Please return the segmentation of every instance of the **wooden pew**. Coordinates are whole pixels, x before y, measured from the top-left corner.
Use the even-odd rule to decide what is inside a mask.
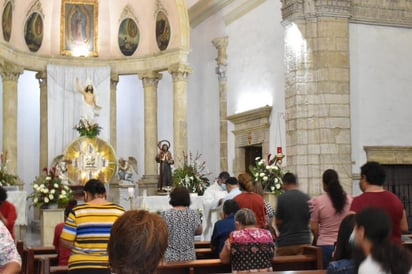
[[[323,265],[322,258],[322,251],[320,247],[310,246],[304,247],[304,254],[300,255],[286,256],[278,256],[273,258],[272,262],[272,266],[275,271],[294,271],[298,272],[287,272],[290,273],[300,273],[299,271],[307,270],[307,273],[325,273],[325,271],[321,270]],[[183,262],[161,262],[158,267],[157,274],[195,274],[218,273],[231,273],[231,264],[224,264],[218,259],[200,259],[198,260]],[[40,274],[60,274],[67,273],[67,266],[50,266],[50,263],[42,263],[42,270]],[[48,256],[43,256],[40,260],[49,260]]]
[[[25,274],[38,274],[39,270],[39,255],[43,256],[47,256],[49,259],[49,261],[53,262],[57,261],[57,253],[56,249],[52,246],[38,246],[36,247],[30,247],[26,249],[25,248],[24,254],[26,263],[24,267],[25,271]]]
[[[180,273],[185,274],[223,273],[231,273],[231,268],[230,264],[224,264],[218,259],[200,259],[198,260],[183,262],[161,262],[157,271],[157,274],[176,274]],[[320,247],[310,246],[304,247],[304,254],[300,255],[286,256],[278,256],[273,258],[272,263],[273,270],[279,271],[302,270],[313,270],[322,269],[323,265],[322,254],[322,250]]]

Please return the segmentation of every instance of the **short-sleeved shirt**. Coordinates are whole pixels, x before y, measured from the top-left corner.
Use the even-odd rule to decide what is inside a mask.
[[[120,206],[110,202],[103,204],[85,204],[77,206],[70,212],[60,237],[65,240],[73,242],[74,246],[68,264],[69,270],[91,268],[109,268],[107,247],[113,223],[124,213],[124,209]]]
[[[396,195],[391,192],[385,190],[380,192],[366,192],[354,198],[351,205],[350,210],[356,212],[358,212],[365,208],[370,207],[374,207],[381,208],[387,212],[391,219],[392,223],[392,232],[391,239],[394,243],[401,244],[401,231],[400,224],[403,214],[404,207],[401,201]]]
[[[272,259],[274,255],[274,244],[272,236],[268,230],[257,228],[247,228],[233,231],[226,242],[225,248],[230,249],[231,258],[232,272],[236,273],[238,271],[250,271],[250,272],[264,269],[268,271],[272,271]]]
[[[161,213],[166,222],[168,226],[169,235],[168,240],[168,246],[165,253],[164,260],[170,262],[173,261],[184,261],[195,260],[196,258],[194,243],[195,232],[198,228],[201,223],[199,212],[196,210],[188,208],[182,210],[170,209]]]
[[[264,201],[262,197],[256,193],[252,192],[243,192],[235,197],[234,200],[238,203],[240,208],[247,208],[251,210],[255,213],[256,218],[256,222],[259,227],[262,228],[266,227],[266,209]]]
[[[304,244],[311,244],[311,232],[309,228],[310,213],[308,202],[310,198],[308,195],[297,189],[293,189],[285,192],[278,197],[278,200],[276,212],[276,218],[282,220],[282,224],[279,228],[279,235],[276,241],[276,245],[280,247],[284,246]]]
[[[16,248],[13,238],[12,238],[10,233],[6,227],[1,221],[0,223],[0,251],[1,249],[0,256],[0,271],[1,273],[3,268],[7,263],[14,262],[15,262],[21,265],[21,258]]]
[[[329,196],[326,192],[325,194],[315,197],[310,200],[311,210],[312,208],[311,217],[311,221],[319,223],[319,234],[316,245],[332,245],[336,242],[339,228],[341,222],[344,217],[348,214],[352,200],[351,196],[347,195],[347,202],[343,209],[341,213],[337,213]]]

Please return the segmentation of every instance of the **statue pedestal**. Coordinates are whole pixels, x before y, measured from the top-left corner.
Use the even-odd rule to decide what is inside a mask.
[[[64,209],[58,209],[41,209],[40,212],[40,217],[41,223],[40,227],[41,237],[41,245],[44,246],[53,246],[53,240],[55,228],[56,225],[64,221]]]
[[[131,209],[136,208],[135,205],[136,200],[135,197],[137,197],[138,191],[137,186],[131,182],[127,181],[117,181],[110,184],[110,188],[108,200],[109,200],[121,206],[126,210],[130,210]]]

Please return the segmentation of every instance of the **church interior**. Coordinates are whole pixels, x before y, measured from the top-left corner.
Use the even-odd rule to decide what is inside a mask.
[[[411,85],[412,1],[370,0],[161,0],[143,1],[121,0],[90,0],[30,1],[0,0],[2,26],[0,32],[0,89],[2,104],[0,133],[3,152],[7,152],[8,172],[16,174],[22,182],[21,190],[30,193],[34,179],[58,157],[77,145],[78,132],[74,128],[83,116],[92,117],[101,127],[99,137],[109,153],[99,157],[99,168],[114,164],[107,178],[117,178],[116,160],[132,158],[137,162],[133,182],[141,193],[155,194],[159,167],[155,160],[159,141],[167,139],[177,167],[184,153],[200,154],[207,166],[210,182],[224,169],[235,176],[247,170],[257,156],[264,158],[280,151],[285,155],[281,167],[298,175],[301,189],[311,195],[322,194],[321,177],[323,171],[330,168],[336,169],[346,192],[358,195],[359,167],[367,161],[377,161],[385,166],[389,188],[404,202],[410,225],[412,221],[412,130]],[[94,99],[88,98],[77,90],[91,84],[94,88]],[[30,224],[36,214],[28,201],[26,223]],[[90,102],[96,106],[91,112],[83,107]],[[72,165],[78,175],[83,166]],[[74,181],[80,183],[85,179],[79,175]]]

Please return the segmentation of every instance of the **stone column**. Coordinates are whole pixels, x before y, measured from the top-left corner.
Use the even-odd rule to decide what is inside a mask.
[[[1,74],[3,82],[3,147],[3,151],[7,151],[9,161],[8,165],[8,169],[9,173],[13,174],[17,174],[17,150],[18,138],[17,134],[18,116],[18,96],[17,85],[19,76],[23,73],[23,67],[22,67],[7,63],[2,66]]]
[[[147,189],[149,194],[153,194],[157,191],[158,169],[158,165],[154,158],[157,154],[158,131],[157,110],[157,91],[158,83],[162,76],[160,73],[150,71],[141,74],[139,77],[143,82],[144,94],[144,144],[145,149],[144,153],[144,174],[142,180],[138,183],[142,193],[142,188]]]
[[[36,76],[39,82],[40,88],[40,144],[39,173],[44,169],[42,168],[48,167],[48,101],[47,78],[47,73],[43,71],[37,73]]]
[[[178,64],[172,65],[169,69],[169,73],[172,75],[174,96],[173,101],[173,123],[174,133],[173,137],[174,147],[173,149],[174,155],[180,155],[184,152],[188,152],[187,131],[187,86],[188,76],[192,70],[187,64]]]
[[[332,168],[339,172],[340,181],[348,193],[352,193],[351,169],[350,101],[349,80],[349,20],[351,5],[351,0],[340,0],[320,1],[282,0],[282,12],[285,29],[285,52],[286,74],[285,93],[286,123],[286,143],[287,169],[298,174],[302,189],[312,195],[316,195],[322,192],[321,177],[325,169]]]
[[[227,109],[227,81],[226,77],[227,59],[227,54],[228,36],[214,39],[212,42],[218,51],[218,55],[216,59],[217,63],[216,70],[216,74],[218,75],[219,83],[219,106],[220,128],[220,171],[228,170],[228,132]]]
[[[110,136],[110,143],[115,151],[116,151],[117,145],[117,85],[119,81],[119,77],[116,73],[111,75],[110,88]]]

